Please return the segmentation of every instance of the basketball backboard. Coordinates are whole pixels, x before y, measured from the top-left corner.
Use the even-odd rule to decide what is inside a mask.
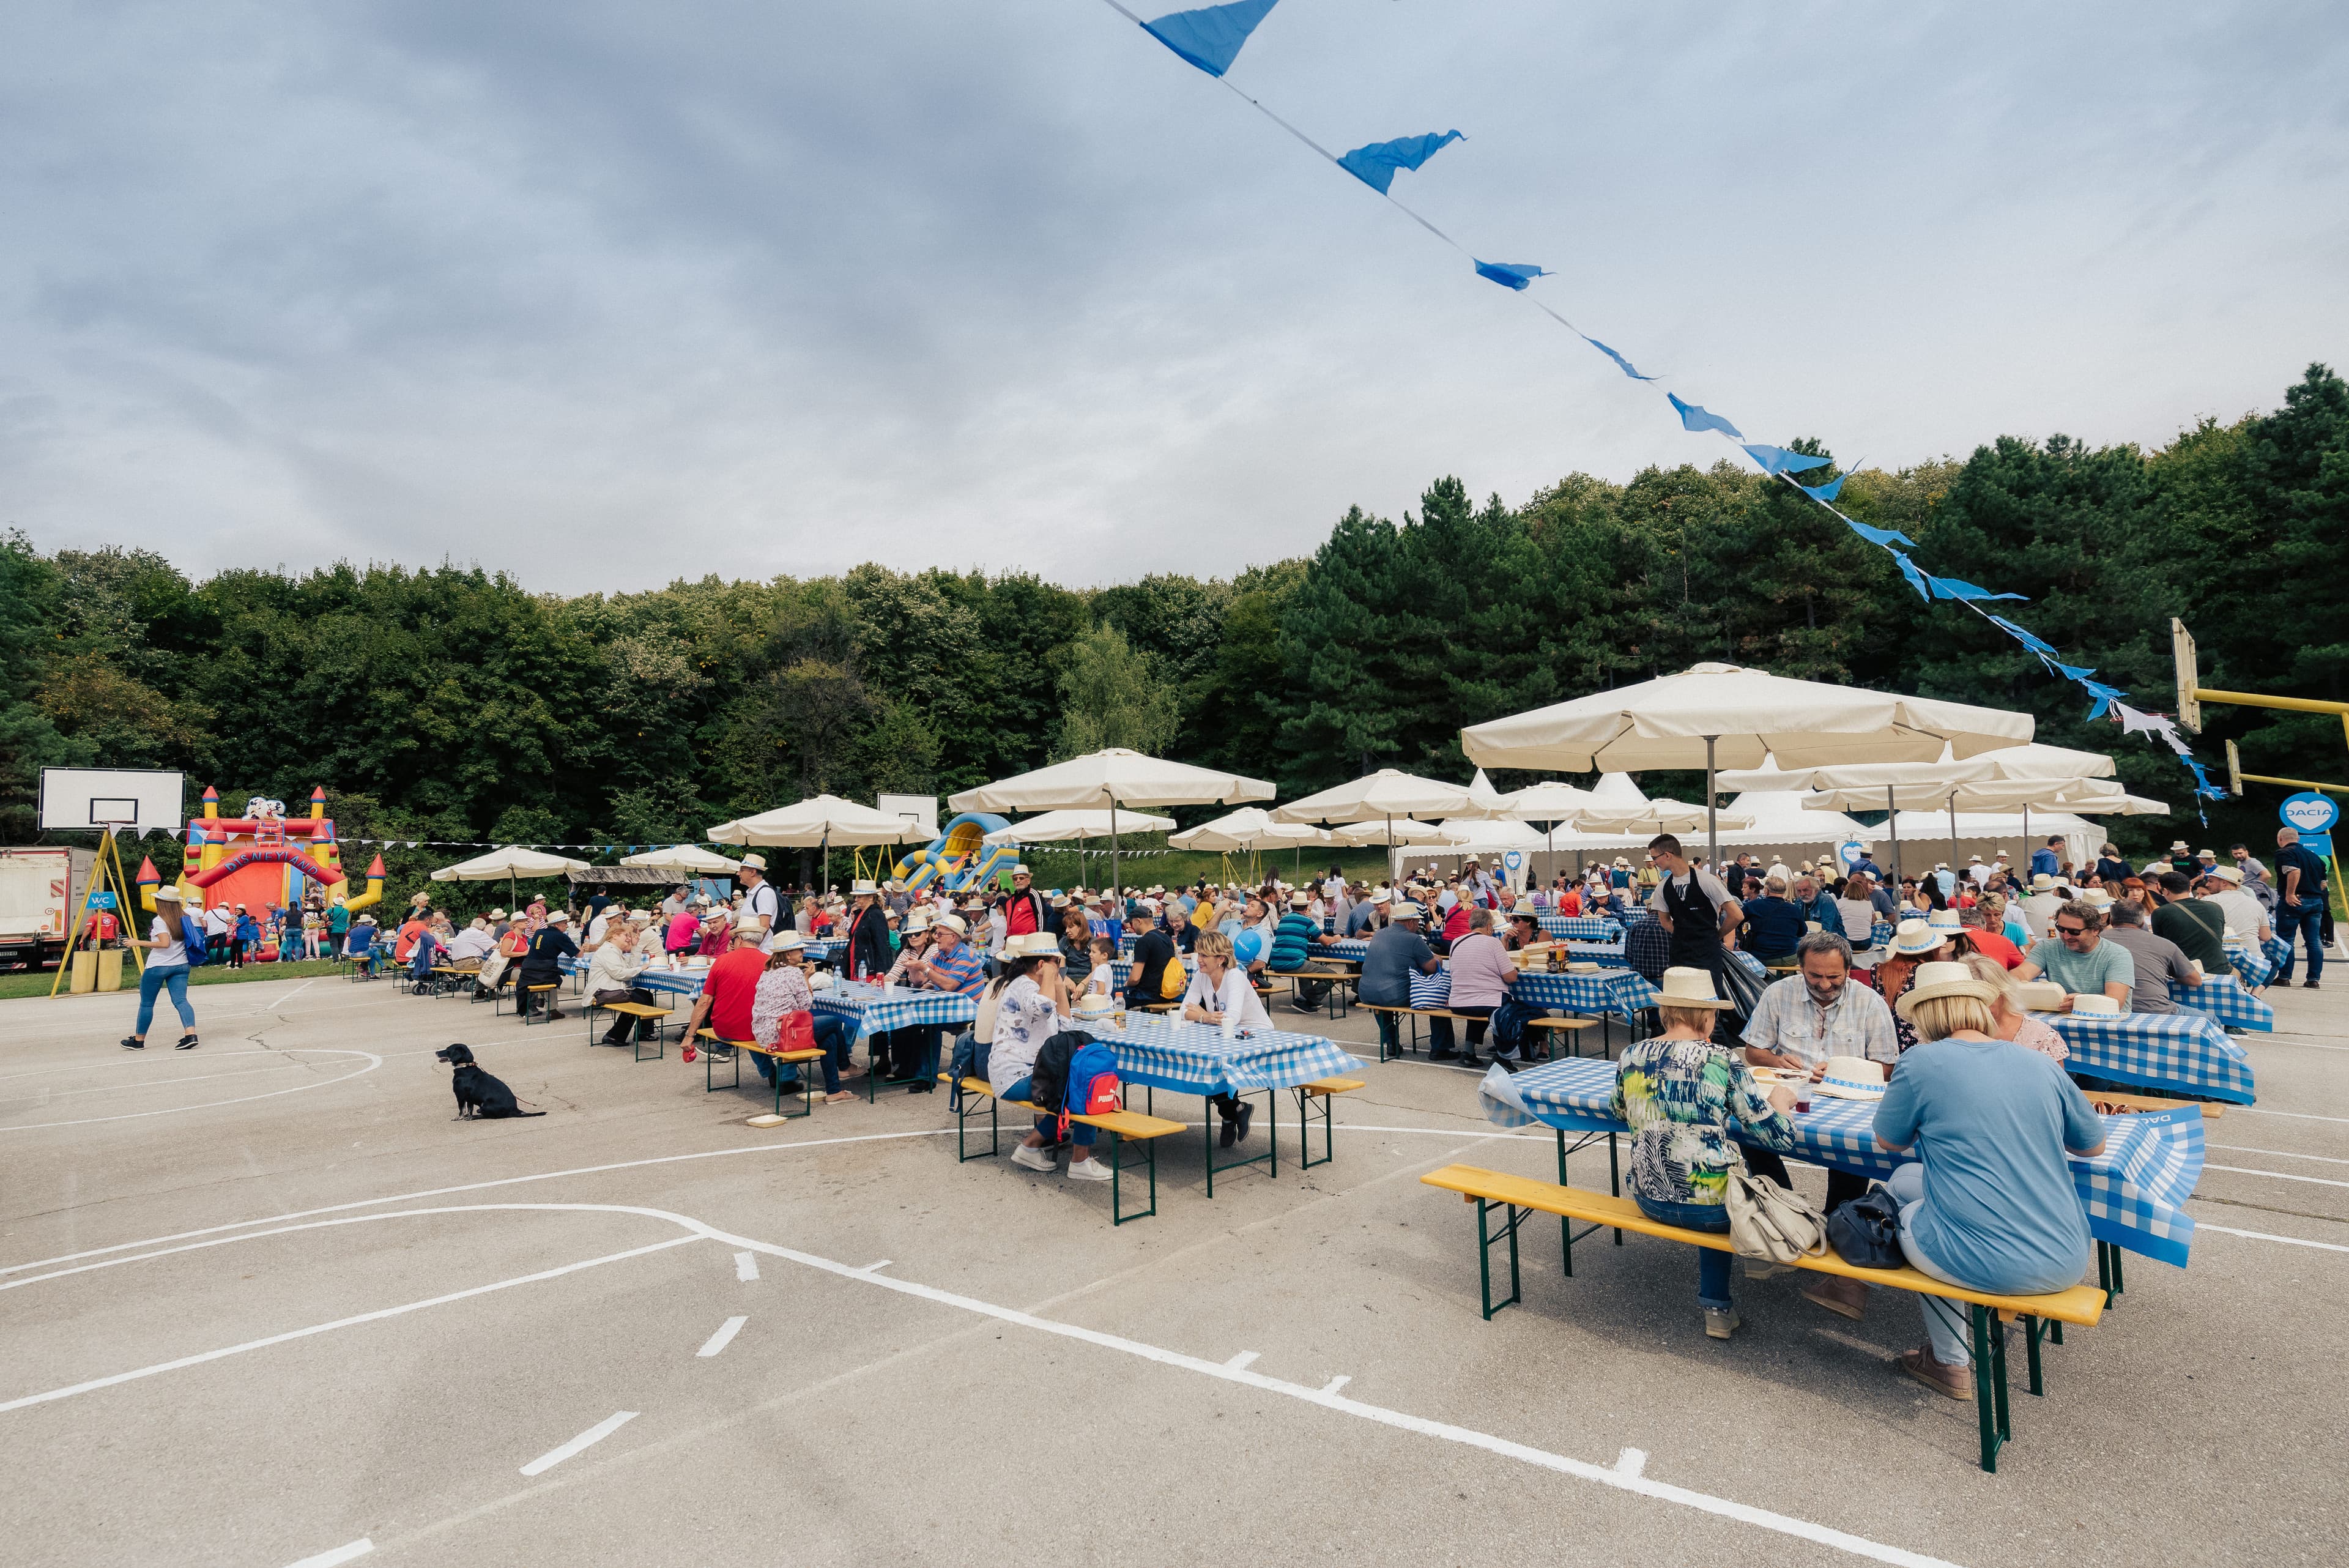
[[[177,771],[45,768],[41,772],[39,825],[41,830],[123,828],[135,830],[182,826],[183,775]]]

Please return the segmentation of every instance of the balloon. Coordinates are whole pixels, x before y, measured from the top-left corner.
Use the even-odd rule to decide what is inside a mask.
[[[1264,955],[1264,940],[1260,931],[1249,929],[1242,932],[1234,941],[1235,959],[1241,967],[1247,967],[1260,961]]]

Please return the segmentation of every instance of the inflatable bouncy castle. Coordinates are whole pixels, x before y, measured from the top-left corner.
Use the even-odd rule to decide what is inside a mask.
[[[243,904],[256,914],[268,908],[299,909],[305,879],[318,883],[331,901],[339,893],[353,914],[381,900],[385,872],[380,855],[367,868],[367,891],[354,895],[341,861],[333,822],[326,817],[324,788],[314,788],[307,818],[288,820],[283,802],[252,796],[243,817],[221,817],[217,790],[208,786],[203,794],[203,816],[189,821],[182,872],[178,881],[185,909],[191,912],[220,906]],[[140,873],[142,905],[152,911],[152,891],[161,881],[150,862]]]
[[[911,853],[897,863],[891,874],[913,890],[936,884],[949,891],[958,892],[993,881],[999,871],[1008,871],[1020,858],[1018,846],[987,846],[983,837],[1010,826],[1003,816],[985,813],[967,813],[954,818],[926,848]]]

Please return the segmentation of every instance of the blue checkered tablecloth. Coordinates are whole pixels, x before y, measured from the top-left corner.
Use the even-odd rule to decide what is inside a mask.
[[[1888,948],[1895,933],[1895,928],[1891,922],[1879,919],[1872,923],[1868,939],[1865,946],[1875,949]]]
[[[828,963],[834,961],[845,951],[847,945],[845,939],[808,939],[803,942],[802,951],[812,961]]]
[[[656,964],[640,971],[628,979],[629,985],[659,993],[678,995],[688,999],[699,997],[708,969],[671,971]],[[575,978],[584,977],[590,965],[567,957],[557,961],[563,974]]]
[[[812,994],[816,1012],[845,1018],[854,1023],[859,1036],[917,1025],[957,1026],[972,1023],[977,1012],[978,997],[956,992],[842,981]]]
[[[1130,1012],[1123,1030],[1105,1022],[1079,1022],[1076,1025],[1109,1045],[1117,1057],[1120,1077],[1126,1081],[1192,1095],[1246,1094],[1293,1086],[1350,1071],[1363,1064],[1326,1037],[1260,1029],[1243,1038],[1226,1039],[1218,1027]]]
[[[1112,960],[1112,984],[1115,990],[1123,993],[1131,980],[1133,963],[1130,958]],[[1195,973],[1196,961],[1194,954],[1185,953],[1178,955],[1185,973]]]
[[[1548,937],[1599,941],[1613,941],[1620,939],[1623,929],[1620,922],[1610,917],[1572,917],[1544,913],[1538,916],[1539,927]]]
[[[2220,1024],[2257,1032],[2272,1032],[2274,1025],[2274,1010],[2263,1001],[2251,995],[2234,974],[2206,975],[2204,983],[2198,988],[2172,981],[2169,988],[2172,999],[2180,1005],[2194,1008],[2218,1020]]]
[[[1531,1006],[1563,1010],[1589,1016],[1614,1014],[1636,1033],[1640,1012],[1656,1004],[1657,993],[1645,979],[1629,968],[1609,968],[1594,973],[1530,972],[1521,975],[1514,990],[1517,998]]]
[[[2229,942],[2225,950],[2230,965],[2245,986],[2255,989],[2265,986],[2272,978],[2277,967],[2266,951],[2249,943]]]
[[[2203,1120],[2198,1106],[2150,1114],[2106,1116],[2106,1146],[2099,1155],[2069,1160],[2091,1234],[2130,1251],[2182,1267],[2187,1265],[2195,1222],[2182,1209],[2199,1179],[2205,1158]],[[1489,1121],[1506,1127],[1538,1124],[1570,1131],[1627,1133],[1629,1128],[1609,1113],[1618,1066],[1604,1060],[1568,1058],[1511,1075],[1496,1067],[1480,1082],[1480,1098]],[[1903,1160],[1875,1147],[1873,1102],[1838,1100],[1821,1096],[1809,1113],[1792,1116],[1796,1138],[1794,1158],[1878,1179]]]
[[[2215,1019],[2198,1013],[2151,1014],[2133,1013],[2108,1018],[2048,1013],[2037,1015],[2055,1029],[2069,1047],[2068,1071],[2097,1078],[2240,1104],[2255,1103],[2253,1077],[2246,1051],[2229,1037]]]
[[[1370,941],[1365,939],[1348,939],[1325,937],[1313,943],[1314,955],[1351,961],[1359,963],[1366,958]]]
[[[1755,956],[1742,950],[1732,950],[1727,956],[1754,979],[1765,985],[1772,982],[1776,977],[1771,974],[1766,965]]]
[[[2279,936],[2271,935],[2269,939],[2261,945],[2261,951],[2271,966],[2271,973],[2280,971],[2286,963],[2292,961],[2293,953],[2293,946]]]

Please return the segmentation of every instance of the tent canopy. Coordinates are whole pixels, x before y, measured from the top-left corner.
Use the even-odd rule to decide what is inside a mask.
[[[694,845],[678,845],[625,857],[618,862],[621,867],[652,868],[711,876],[731,876],[740,870],[740,862],[731,860]]]
[[[512,880],[561,876],[570,871],[590,869],[588,862],[549,854],[518,846],[505,846],[469,860],[432,871],[432,881],[465,881]]]
[[[706,836],[716,842],[750,846],[816,848],[833,846],[883,846],[926,836],[919,826],[909,819],[829,794],[821,794],[793,805],[713,826]]]
[[[1112,827],[1111,813],[1106,809],[1065,809],[1047,812],[986,835],[981,842],[993,846],[1109,837]],[[1177,825],[1173,819],[1132,812],[1120,812],[1113,826],[1120,832],[1143,833],[1172,831]]]

